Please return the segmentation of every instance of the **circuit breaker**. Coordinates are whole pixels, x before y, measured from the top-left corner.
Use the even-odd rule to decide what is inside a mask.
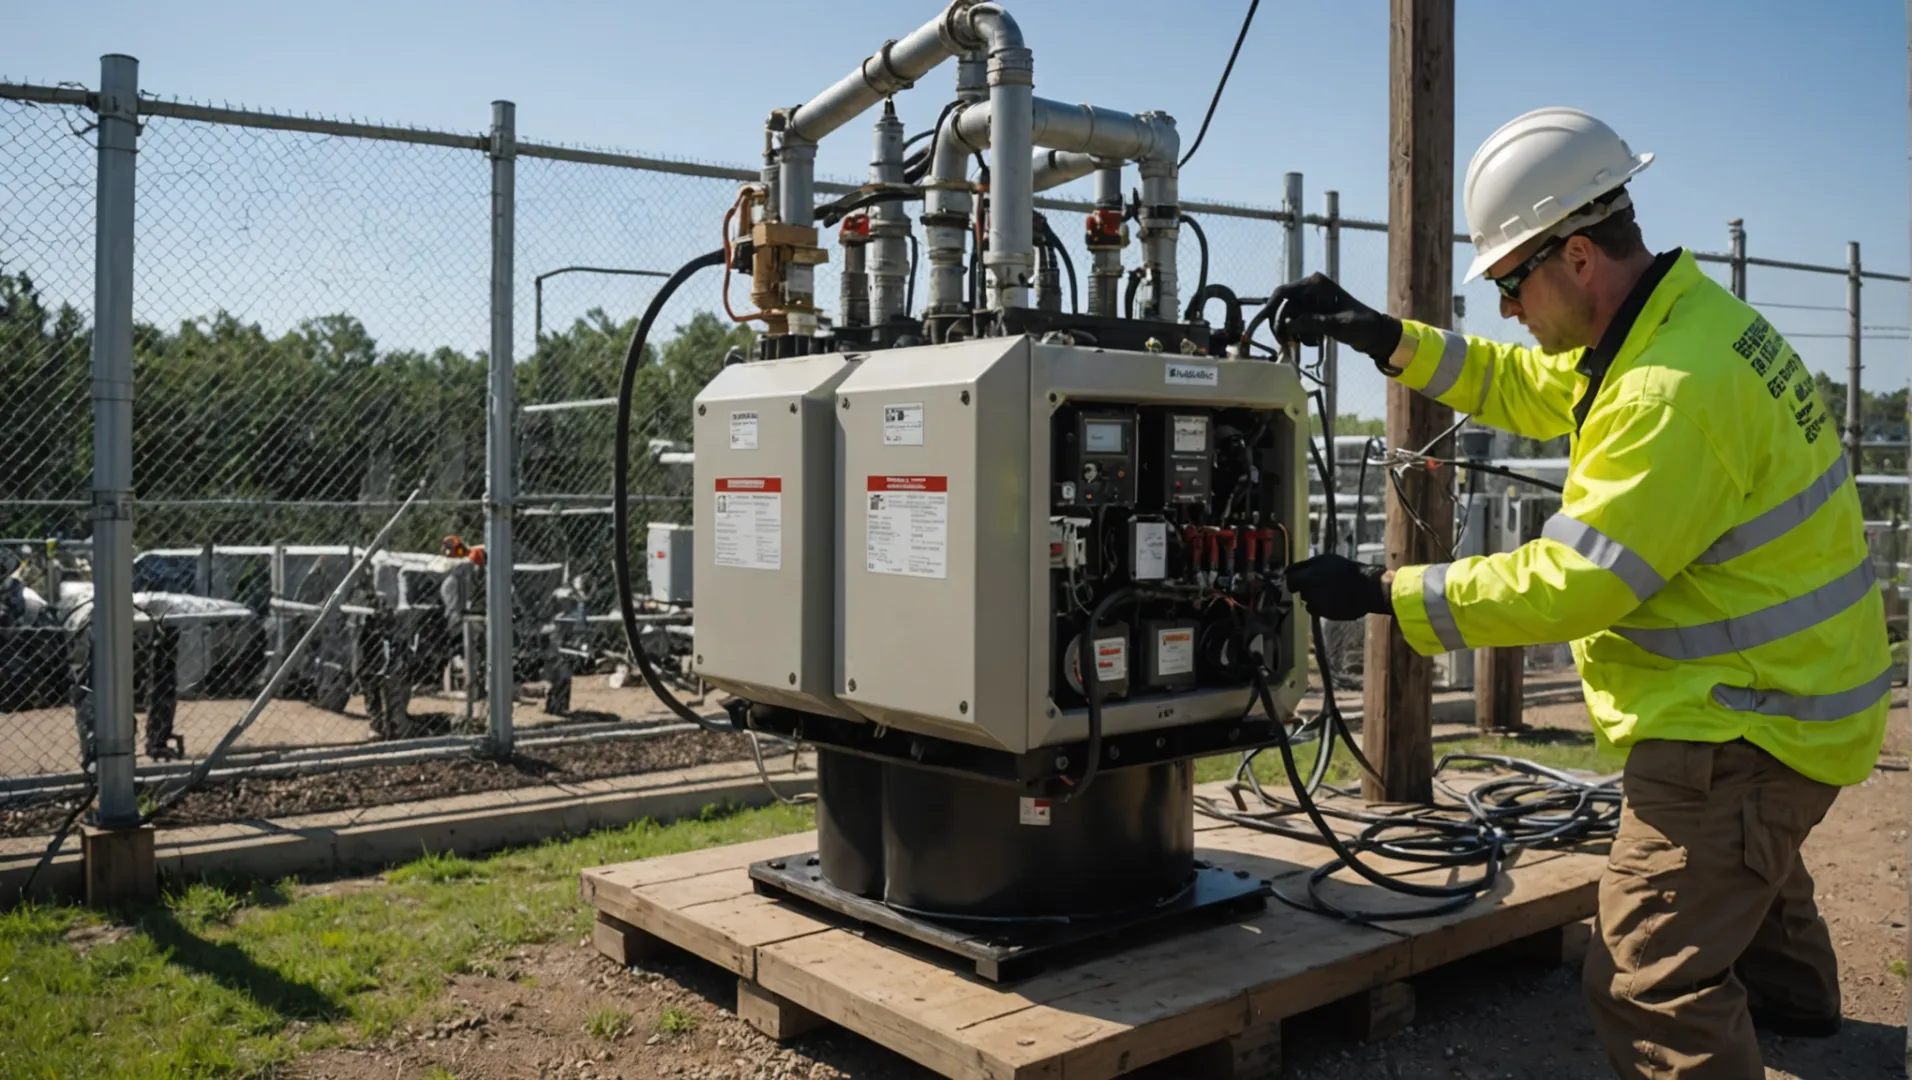
[[[838,388],[835,415],[844,501],[841,534],[842,669],[835,693],[846,706],[879,725],[1016,752],[1082,738],[1087,730],[1086,662],[1093,655],[1105,735],[1199,723],[1247,713],[1256,659],[1270,671],[1283,709],[1300,697],[1305,639],[1282,580],[1289,534],[1306,528],[1305,398],[1293,368],[1256,361],[1191,362],[1013,337],[876,352],[861,360]],[[1123,589],[1113,609],[1091,629],[1095,607]]]
[[[834,601],[838,521],[834,415],[836,387],[855,367],[844,355],[826,355],[728,366],[696,397],[693,427],[696,443],[694,529],[696,584],[694,668],[707,683],[752,700],[829,715],[852,715],[835,699],[837,615]]]

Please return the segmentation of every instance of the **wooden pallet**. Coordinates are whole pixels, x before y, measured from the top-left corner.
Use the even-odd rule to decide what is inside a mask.
[[[1358,1037],[1378,1037],[1411,1021],[1413,1004],[1406,977],[1502,945],[1559,956],[1562,926],[1592,915],[1603,852],[1522,852],[1492,893],[1456,913],[1371,927],[1335,921],[1275,903],[1253,917],[1157,941],[1001,986],[982,981],[953,962],[897,946],[754,891],[745,868],[752,862],[813,850],[816,835],[808,833],[583,871],[581,892],[598,913],[596,946],[617,961],[630,965],[669,947],[682,948],[739,976],[738,1013],[772,1038],[789,1038],[829,1021],[851,1029],[955,1080],[1104,1079],[1176,1056],[1176,1075],[1266,1076],[1278,1069],[1280,1020],[1335,1002]],[[1325,848],[1197,817],[1198,857],[1271,880],[1285,892],[1304,896],[1306,874],[1325,860]],[[1343,871],[1323,889],[1338,904],[1368,909],[1413,906],[1413,900],[1382,892]],[[1413,877],[1433,884],[1467,876],[1422,868]],[[1369,860],[1390,872],[1416,867]]]

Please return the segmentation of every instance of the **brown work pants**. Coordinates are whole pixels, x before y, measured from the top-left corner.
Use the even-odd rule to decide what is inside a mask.
[[[1624,771],[1625,809],[1599,889],[1599,914],[1584,973],[1584,986],[1597,1032],[1616,1071],[1621,1077],[1657,1080],[1761,1080],[1765,1075],[1748,1005],[1800,1017],[1837,1017],[1841,1007],[1836,960],[1826,925],[1814,905],[1812,880],[1798,855],[1802,841],[1830,808],[1838,788],[1806,778],[1752,744],[1648,741],[1634,745]]]

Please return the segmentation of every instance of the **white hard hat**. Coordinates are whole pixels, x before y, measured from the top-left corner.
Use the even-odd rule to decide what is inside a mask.
[[[1623,198],[1583,211],[1604,195],[1620,187],[1651,163],[1653,154],[1635,154],[1613,129],[1593,116],[1572,108],[1552,107],[1525,113],[1497,129],[1472,156],[1465,177],[1463,197],[1470,235],[1478,253],[1463,279],[1469,282],[1528,241],[1568,221],[1574,230],[1593,225],[1628,203]]]

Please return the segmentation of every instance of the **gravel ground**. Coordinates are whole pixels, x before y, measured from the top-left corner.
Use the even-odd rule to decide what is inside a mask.
[[[194,825],[366,807],[448,795],[531,787],[682,768],[748,757],[748,744],[736,736],[697,732],[644,739],[621,740],[536,748],[503,763],[476,758],[401,765],[369,766],[301,777],[234,779],[213,784],[194,792],[157,822],[162,826]],[[0,810],[0,835],[27,835],[52,832],[71,810],[70,800]]]

